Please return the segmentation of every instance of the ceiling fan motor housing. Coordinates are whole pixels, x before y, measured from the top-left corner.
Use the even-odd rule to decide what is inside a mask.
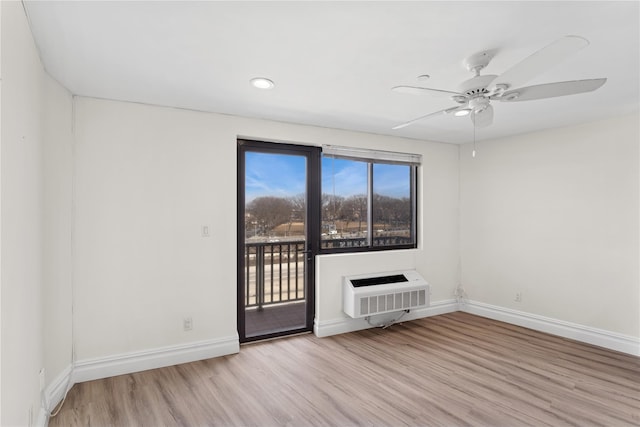
[[[464,94],[470,97],[480,96],[489,93],[487,87],[494,81],[497,76],[495,75],[483,75],[481,76],[476,76],[463,82],[459,87],[459,92]]]

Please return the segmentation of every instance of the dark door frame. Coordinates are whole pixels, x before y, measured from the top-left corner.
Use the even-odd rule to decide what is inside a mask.
[[[244,139],[238,138],[237,143],[237,285],[237,322],[239,338],[241,343],[312,331],[315,313],[315,256],[320,252],[320,211],[321,193],[320,182],[321,148],[315,146],[278,143]],[[245,330],[244,299],[244,281],[245,277],[244,256],[245,229],[244,224],[245,202],[245,154],[249,151],[276,154],[285,154],[307,156],[307,173],[306,194],[307,198],[306,229],[306,252],[307,257],[305,273],[306,299],[306,324],[304,328],[262,335],[257,337],[246,337]]]

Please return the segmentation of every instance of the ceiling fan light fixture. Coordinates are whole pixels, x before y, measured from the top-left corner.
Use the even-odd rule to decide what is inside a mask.
[[[471,109],[470,109],[467,108],[456,111],[454,114],[454,116],[459,117],[461,117],[469,115],[471,111]]]
[[[257,78],[252,78],[250,81],[251,85],[259,89],[271,89],[276,86],[275,85],[273,81],[269,79],[262,77],[255,77]]]

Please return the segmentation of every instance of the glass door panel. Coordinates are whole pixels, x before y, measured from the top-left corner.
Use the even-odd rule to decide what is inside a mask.
[[[298,148],[287,145],[266,143],[247,142],[239,145],[239,200],[239,245],[243,252],[239,253],[238,324],[241,341],[249,341],[311,330],[313,313],[313,274],[313,251],[309,239],[310,234],[309,207],[309,166],[313,159],[307,147]]]

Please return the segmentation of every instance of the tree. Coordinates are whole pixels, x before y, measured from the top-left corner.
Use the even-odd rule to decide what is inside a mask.
[[[246,211],[250,213],[254,221],[257,221],[260,228],[263,233],[271,230],[281,224],[289,223],[293,209],[293,205],[290,200],[283,198],[268,196],[263,197],[259,197],[250,202],[246,207]]]
[[[323,221],[328,221],[333,222],[339,219],[341,214],[342,207],[344,202],[344,197],[324,193],[326,194],[322,194],[322,215]]]
[[[374,194],[373,205],[373,217],[375,222],[382,223],[386,229],[391,228],[397,228],[401,226],[409,228],[412,219],[410,198],[395,198],[378,194]]]
[[[402,226],[408,230],[411,228],[411,223],[413,218],[411,206],[411,201],[408,197],[404,197],[399,199],[395,206],[395,218]]]
[[[289,200],[292,206],[291,221],[295,221],[304,222],[306,210],[306,195],[303,193],[290,197]]]
[[[344,201],[342,210],[343,212],[342,216],[349,221],[358,221],[358,232],[362,232],[362,224],[367,218],[367,195],[362,194],[360,195],[354,195],[349,197]]]

